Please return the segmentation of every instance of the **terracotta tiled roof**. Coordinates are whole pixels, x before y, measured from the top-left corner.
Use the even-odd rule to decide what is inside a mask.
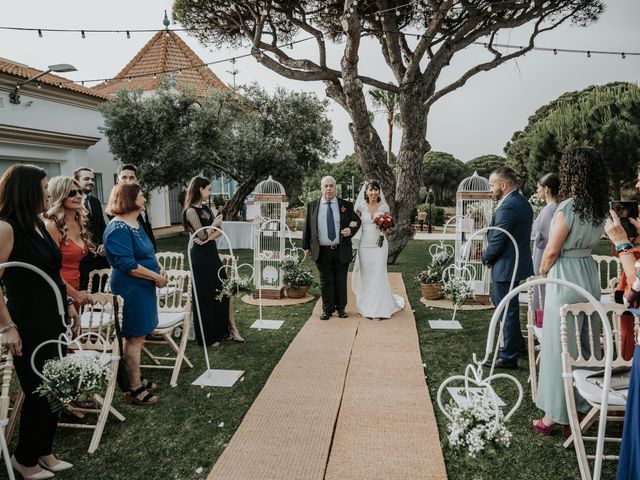
[[[210,88],[227,89],[226,85],[207,67],[187,69],[204,63],[174,31],[158,31],[151,39],[125,67],[116,75],[117,79],[91,87],[96,91],[105,94],[112,94],[122,89],[132,90],[141,89],[145,91],[155,90],[159,84],[160,74],[155,79],[151,74],[171,70],[185,68],[185,70],[171,73],[175,78],[177,87],[188,85],[194,88],[196,96],[203,96]],[[136,75],[149,75],[137,78]]]
[[[39,78],[42,85],[47,85],[60,87],[65,90],[70,90],[76,92],[103,99],[108,99],[109,97],[102,93],[80,85],[66,78],[50,73],[49,73]],[[17,82],[31,78],[43,72],[42,71],[31,67],[2,58],[0,58],[0,74],[8,74],[17,77]]]

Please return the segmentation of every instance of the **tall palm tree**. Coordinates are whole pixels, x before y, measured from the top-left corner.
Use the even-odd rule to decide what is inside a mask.
[[[400,109],[399,102],[399,95],[395,93],[377,89],[372,89],[368,92],[372,96],[373,105],[378,108],[382,108],[386,116],[388,128],[387,164],[391,164],[391,157],[393,134],[393,129],[395,124],[399,123],[399,113]]]

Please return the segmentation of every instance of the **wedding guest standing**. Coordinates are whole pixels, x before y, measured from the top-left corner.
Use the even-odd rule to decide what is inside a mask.
[[[604,230],[604,222],[608,209],[608,176],[603,166],[604,162],[599,152],[591,147],[576,147],[565,152],[560,163],[560,203],[553,218],[550,237],[541,261],[540,274],[549,278],[562,279],[581,286],[598,299],[601,290],[597,264],[591,256],[592,250],[599,242]],[[563,383],[562,372],[559,310],[563,305],[586,301],[583,297],[568,288],[557,285],[548,285],[546,291],[543,331],[543,342],[540,357],[540,371],[536,404],[544,413],[543,417],[533,422],[533,428],[543,435],[549,435],[553,429],[569,423]],[[587,323],[582,316],[578,321],[584,358],[590,357]],[[588,403],[576,392],[575,397],[578,410],[585,413],[591,409]],[[569,339],[576,337],[575,322],[571,319],[567,324],[569,331]],[[572,356],[577,356],[576,343],[569,341],[569,350]],[[598,331],[600,325],[594,325],[594,332]]]
[[[124,301],[122,333],[124,339],[124,357],[129,371],[131,388],[125,395],[125,402],[140,405],[153,405],[159,400],[153,393],[158,385],[143,378],[140,369],[140,357],[145,337],[154,330],[158,323],[157,298],[156,287],[164,287],[167,283],[167,277],[161,274],[151,241],[137,219],[139,214],[144,208],[145,198],[139,185],[135,183],[118,183],[111,192],[107,209],[107,213],[114,216],[105,230],[104,243],[107,259],[112,267],[111,284],[112,292],[123,297]]]
[[[86,212],[86,229],[89,233],[89,238],[94,247],[93,251],[90,250],[83,258],[80,264],[80,290],[87,290],[88,286],[89,275],[90,271],[110,268],[104,253],[103,236],[106,226],[105,219],[101,203],[99,199],[92,195],[95,185],[95,175],[92,169],[88,167],[81,167],[74,171],[74,177],[78,182],[85,196],[84,205]],[[92,294],[101,289],[101,286],[95,281],[92,285]]]
[[[46,479],[54,477],[53,472],[58,472],[71,468],[72,464],[57,459],[52,452],[52,446],[58,423],[58,414],[51,411],[48,400],[35,392],[42,381],[31,368],[31,357],[36,347],[45,341],[56,339],[66,330],[59,316],[55,294],[50,285],[36,273],[22,268],[10,268],[0,272],[7,304],[0,293],[0,331],[3,343],[14,356],[15,370],[25,397],[21,415],[17,445],[11,460],[12,466],[23,478]],[[47,208],[48,198],[46,175],[45,171],[35,166],[18,164],[10,167],[0,178],[0,262],[17,261],[29,263],[44,271],[55,283],[63,299],[67,300],[65,285],[60,276],[61,254],[39,217]],[[57,345],[50,345],[37,352],[34,365],[41,371],[46,360],[59,357]],[[78,317],[72,302],[67,302],[68,316],[70,321],[77,321]]]
[[[240,336],[235,322],[232,298],[225,297],[221,300],[215,299],[222,286],[222,279],[228,278],[222,266],[215,240],[222,234],[214,229],[199,232],[192,248],[191,257],[195,286],[197,290],[197,300],[194,292],[193,307],[194,328],[197,342],[201,345],[218,345],[221,340],[229,338],[241,342],[245,340]],[[205,203],[208,199],[211,192],[211,184],[209,179],[198,176],[190,180],[185,199],[183,215],[183,224],[186,230],[191,234],[203,227],[214,226],[219,228],[222,224],[222,215],[214,216],[212,211]],[[200,316],[195,304],[196,300],[199,306]],[[201,332],[200,322],[204,333],[204,339]]]
[[[125,164],[120,167],[118,171],[118,183],[139,183],[137,174],[138,174],[137,167],[131,164]],[[153,246],[154,252],[157,251],[157,246],[149,216],[145,208],[139,214],[137,219],[149,238]]]
[[[533,263],[534,275],[540,275],[540,264],[543,252],[548,242],[551,222],[557,206],[557,197],[560,184],[560,180],[558,175],[554,173],[548,173],[539,180],[536,195],[545,202],[545,205],[536,218],[533,225]],[[545,289],[543,285],[536,288],[533,297],[533,305],[534,311],[544,308],[544,303]]]
[[[86,219],[83,194],[78,182],[70,177],[58,176],[51,179],[49,183],[50,207],[46,214],[45,225],[49,233],[60,250],[62,257],[62,263],[61,276],[66,284],[68,295],[74,299],[76,309],[79,313],[81,306],[91,302],[91,298],[86,291],[81,290],[80,283],[80,267],[81,261],[87,254],[90,248],[89,235],[85,227]]]
[[[505,233],[493,230],[487,233],[487,247],[482,257],[482,261],[491,271],[491,299],[496,307],[509,292],[514,268],[517,268],[514,288],[521,281],[531,276],[533,272],[530,244],[533,211],[531,206],[517,188],[517,176],[510,167],[499,167],[490,174],[489,182],[493,194],[498,201],[497,207],[492,219],[491,226],[499,227],[510,233],[516,241],[519,253],[519,260],[517,265],[514,245]],[[518,297],[513,297],[507,307],[507,313],[503,328],[504,345],[499,358],[495,364],[496,368],[517,369],[517,360],[526,348],[520,325]]]

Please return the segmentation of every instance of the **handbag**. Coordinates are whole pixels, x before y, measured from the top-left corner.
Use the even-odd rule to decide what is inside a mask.
[[[535,323],[537,328],[541,328],[543,327],[543,323],[544,309],[536,309],[535,312]]]
[[[129,371],[124,358],[122,336],[120,324],[120,320],[118,317],[118,303],[117,296],[113,294],[114,314],[114,319],[116,335],[120,354],[120,360],[118,364],[117,377],[117,383],[120,390],[124,393],[131,390]]]
[[[631,367],[623,366],[611,369],[610,390],[623,390],[629,388],[631,372]],[[605,371],[602,370],[589,375],[586,377],[587,381],[601,388],[603,387],[604,381],[604,375]]]

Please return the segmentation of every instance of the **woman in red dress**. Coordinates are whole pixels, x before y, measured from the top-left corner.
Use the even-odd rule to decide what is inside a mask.
[[[45,224],[48,231],[60,249],[62,256],[62,267],[60,271],[61,276],[67,286],[68,295],[74,300],[76,308],[80,313],[80,307],[91,302],[91,295],[84,291],[80,291],[80,262],[93,246],[90,240],[88,231],[85,227],[87,213],[84,206],[84,195],[78,182],[71,177],[58,176],[51,179],[49,183],[50,201],[50,207],[45,216],[46,218]]]

